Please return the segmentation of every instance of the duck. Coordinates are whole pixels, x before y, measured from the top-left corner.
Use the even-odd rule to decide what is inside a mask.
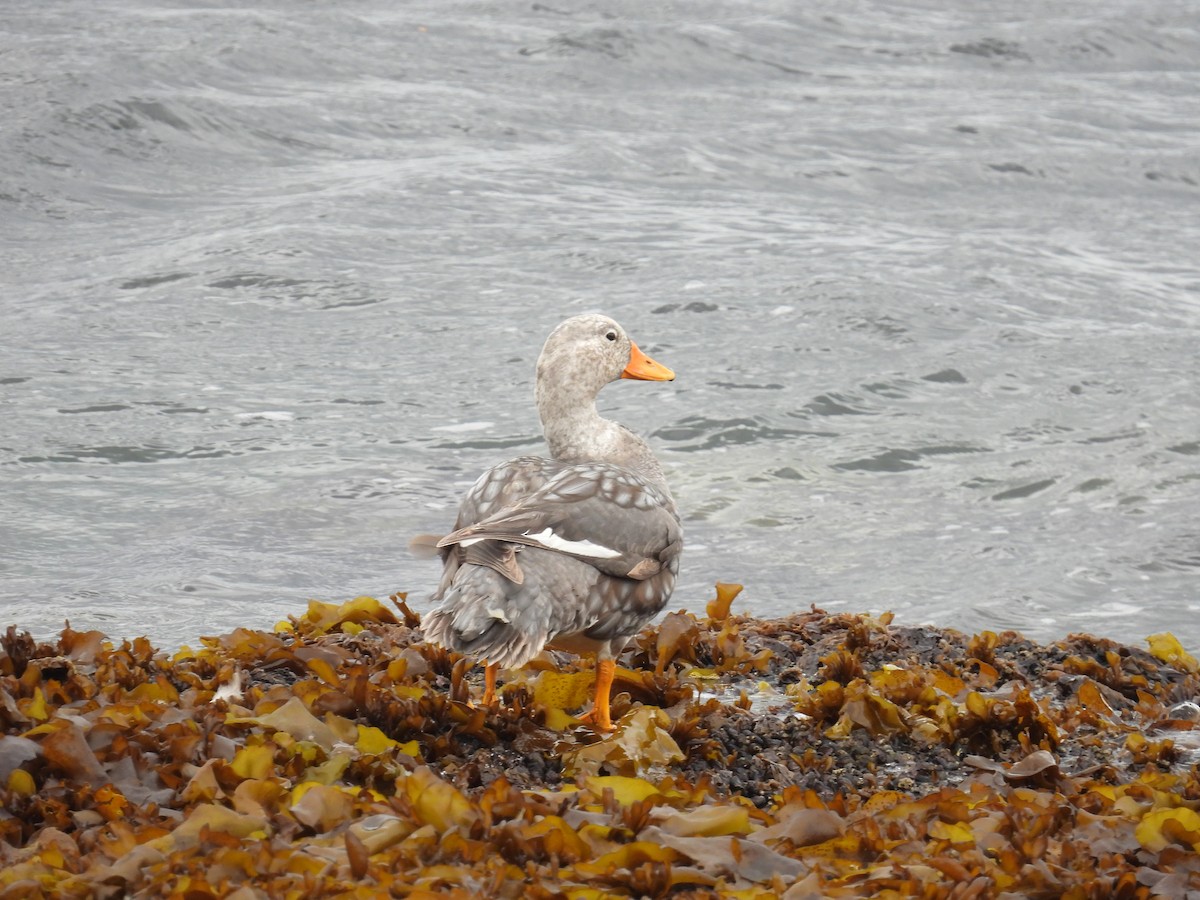
[[[618,656],[630,640],[665,607],[674,589],[683,546],[680,517],[661,465],[645,440],[623,425],[600,416],[596,399],[603,387],[620,380],[673,381],[676,373],[646,355],[614,319],[600,314],[584,314],[564,320],[548,335],[535,367],[535,400],[550,456],[517,457],[486,470],[461,499],[452,532],[437,539],[421,535],[413,544],[440,553],[444,570],[421,626],[427,641],[485,664],[484,706],[495,704],[498,670],[519,668],[547,648],[596,657],[593,709],[582,718],[598,731],[612,731],[610,696]]]

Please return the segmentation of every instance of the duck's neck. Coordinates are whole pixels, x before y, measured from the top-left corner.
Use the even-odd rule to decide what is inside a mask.
[[[631,470],[666,489],[665,477],[660,465],[646,442],[622,425],[599,416],[594,402],[577,402],[568,406],[551,403],[539,392],[538,406],[545,436],[553,459],[569,463],[590,462],[603,462],[618,465]]]
[[[600,461],[621,463],[612,457],[618,450],[618,436],[621,429],[617,424],[600,416],[593,402],[578,400],[569,404],[557,403],[548,395],[538,394],[538,411],[552,458],[569,462]]]

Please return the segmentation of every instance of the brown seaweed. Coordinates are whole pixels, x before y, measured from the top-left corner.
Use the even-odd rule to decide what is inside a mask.
[[[167,656],[142,639],[115,644],[99,633],[65,630],[55,643],[40,643],[10,627],[0,643],[0,897],[40,897],[608,897],[1181,897],[1200,889],[1200,736],[1190,705],[1200,692],[1197,662],[1169,635],[1151,636],[1147,651],[1083,635],[1041,646],[1010,632],[969,637],[944,629],[898,627],[890,616],[832,615],[816,609],[769,622],[733,614],[737,585],[720,585],[705,617],[674,612],[630,642],[613,689],[614,734],[599,736],[578,720],[593,674],[584,661],[548,653],[506,680],[495,709],[473,705],[478,675],[468,663],[422,642],[418,617],[397,594],[390,606],[367,597],[336,605],[316,602],[271,633],[240,629]]]

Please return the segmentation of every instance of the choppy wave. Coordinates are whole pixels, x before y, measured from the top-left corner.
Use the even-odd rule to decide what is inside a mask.
[[[1179,3],[1109,0],[1065,12],[1025,1],[997,16],[989,6],[710,4],[693,18],[647,5],[359,3],[349,9],[179,7],[10,2],[0,46],[0,251],[5,257],[5,352],[0,360],[0,513],[9,525],[2,568],[5,617],[46,633],[62,620],[176,643],[243,624],[267,626],[309,598],[432,588],[436,573],[404,553],[409,535],[449,526],[457,493],[497,459],[539,447],[529,379],[543,336],[565,314],[605,309],[680,375],[672,385],[612,385],[599,405],[656,442],[685,515],[689,545],[676,602],[700,608],[714,579],[745,581],[747,608],[765,616],[808,606],[883,610],[963,628],[1018,627],[1043,638],[1086,627],[1122,637],[1170,628],[1196,648],[1197,346],[1200,328],[1195,121],[1200,121],[1200,26]]]

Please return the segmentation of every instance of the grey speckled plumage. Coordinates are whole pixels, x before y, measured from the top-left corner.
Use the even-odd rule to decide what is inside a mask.
[[[594,399],[605,385],[622,377],[669,381],[673,373],[644,356],[616,322],[601,315],[585,315],[566,320],[548,337],[537,364],[536,401],[552,458],[519,457],[486,471],[462,499],[453,532],[437,541],[444,563],[442,579],[432,598],[439,605],[423,619],[428,640],[499,667],[519,667],[548,646],[579,653],[594,652],[601,661],[614,659],[628,640],[665,607],[673,589],[683,547],[680,520],[661,468],[646,442],[622,426],[598,416]]]

